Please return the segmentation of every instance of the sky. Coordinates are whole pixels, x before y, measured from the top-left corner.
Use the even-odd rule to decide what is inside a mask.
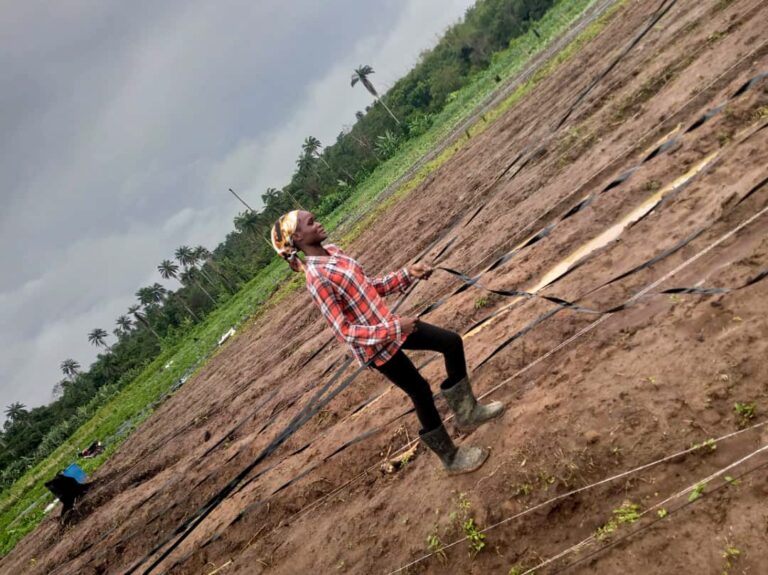
[[[372,78],[379,91],[385,90],[417,63],[419,53],[433,46],[447,27],[459,20],[474,0],[314,0],[206,1],[0,0],[0,256],[0,409],[18,400],[29,408],[51,402],[53,385],[63,378],[59,366],[63,359],[74,358],[86,369],[97,356],[86,335],[97,326],[112,332],[116,318],[136,302],[135,290],[156,281],[175,289],[176,285],[162,279],[155,268],[181,245],[203,245],[212,251],[233,227],[233,219],[242,208],[226,189],[232,187],[256,208],[265,189],[288,184],[304,138],[312,135],[329,144],[372,99],[361,87],[350,88],[350,74],[357,65],[370,64],[376,71]]]

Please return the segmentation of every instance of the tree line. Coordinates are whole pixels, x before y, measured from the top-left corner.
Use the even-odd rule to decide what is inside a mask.
[[[373,66],[361,65],[351,74],[351,90],[362,86],[373,98],[371,105],[356,113],[352,126],[340,132],[333,143],[324,146],[316,137],[308,136],[300,145],[294,173],[284,188],[267,188],[261,196],[261,209],[245,209],[234,218],[233,229],[212,252],[201,246],[179,246],[172,255],[155,266],[163,280],[178,280],[181,286],[174,291],[157,282],[136,291],[136,302],[117,318],[110,332],[100,326],[87,334],[88,341],[102,350],[86,371],[75,359],[65,358],[60,365],[63,378],[53,384],[51,404],[30,409],[16,401],[5,408],[6,421],[0,434],[0,489],[11,484],[35,463],[47,456],[111,397],[131,381],[166,347],[174,345],[192,325],[202,321],[215,307],[220,306],[275,258],[268,241],[270,227],[279,215],[300,205],[322,217],[339,207],[379,164],[393,156],[404,142],[427,131],[454,92],[466,84],[475,73],[488,67],[495,52],[505,49],[511,40],[525,33],[554,4],[554,0],[480,0],[467,11],[462,21],[449,28],[435,47],[422,53],[416,66],[382,95],[375,85]]]

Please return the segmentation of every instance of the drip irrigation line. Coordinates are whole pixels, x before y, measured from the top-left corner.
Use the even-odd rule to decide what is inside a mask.
[[[661,501],[656,503],[638,515],[638,519],[674,500],[693,492],[730,470],[744,463],[755,456],[768,450],[768,445],[763,445],[747,455],[735,461],[704,478],[681,490]],[[554,556],[543,561],[522,573],[521,575],[529,575],[535,572],[541,568],[554,562],[576,551],[589,543],[595,539],[595,535],[591,534],[590,536]],[[703,493],[702,491],[696,499],[699,499]]]
[[[555,129],[559,129],[570,117],[577,107],[599,82],[603,80],[618,64],[645,36],[658,22],[661,18],[665,16],[676,3],[678,0],[662,0],[659,5],[651,16],[646,26],[622,51],[577,97],[573,103],[556,125]]]
[[[581,493],[621,479],[705,448],[702,444],[660,458],[626,471],[608,477],[598,481],[551,498],[501,520],[479,531],[479,533],[485,533],[564,499],[569,498]],[[468,537],[462,537],[430,553],[424,555],[392,571],[387,575],[394,575],[443,551],[468,540]],[[764,421],[743,429],[709,440],[708,444],[716,444],[749,431],[757,429],[767,425],[768,421]],[[768,445],[762,447],[748,456],[728,466],[710,477],[714,477],[743,462],[760,452],[768,449]],[[698,482],[680,493],[688,492],[702,482]],[[536,566],[534,570],[540,568],[545,562]],[[525,573],[534,572],[530,570]]]
[[[732,481],[727,481],[715,487],[711,491],[702,493],[701,496],[691,501],[687,501],[673,510],[668,510],[664,517],[657,517],[650,522],[618,538],[613,538],[601,547],[565,566],[552,572],[552,575],[557,575],[564,572],[577,565],[619,544],[640,533],[649,529],[670,516],[685,509],[700,500],[704,499],[710,495],[728,487],[734,482]],[[757,465],[741,473],[735,474],[732,480],[737,481],[755,472],[768,466],[768,461]]]

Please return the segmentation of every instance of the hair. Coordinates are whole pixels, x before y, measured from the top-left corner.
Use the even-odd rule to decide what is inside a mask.
[[[298,254],[299,249],[294,243],[292,238],[287,238],[286,242],[292,249],[287,250],[284,248],[278,249],[277,245],[282,243],[284,239],[281,225],[282,215],[275,223],[272,230],[273,246],[277,252],[288,264],[292,271],[298,272],[303,270],[303,263]]]

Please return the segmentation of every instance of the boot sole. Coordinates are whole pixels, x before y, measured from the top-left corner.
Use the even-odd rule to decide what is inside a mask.
[[[459,426],[454,419],[454,427],[457,432],[464,434],[466,434],[474,431],[484,424],[492,421],[498,418],[505,413],[506,407],[504,404],[500,412],[492,417],[477,424],[467,427]]]
[[[486,448],[482,448],[484,453],[484,457],[480,460],[478,464],[472,467],[459,470],[446,470],[447,476],[453,476],[470,473],[475,471],[482,467],[488,459],[490,455],[490,451]]]

